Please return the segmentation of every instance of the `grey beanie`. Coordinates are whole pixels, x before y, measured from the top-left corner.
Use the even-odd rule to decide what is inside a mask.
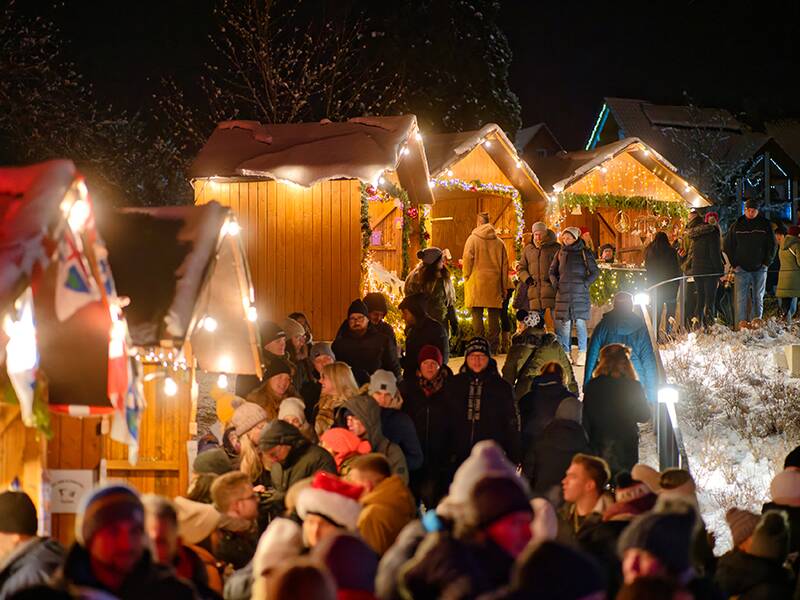
[[[440,260],[443,254],[442,250],[437,247],[434,246],[421,250],[417,252],[417,256],[423,263],[427,265],[431,265],[435,263]]]
[[[258,425],[268,420],[268,416],[265,410],[260,406],[252,402],[245,401],[237,397],[233,403],[235,409],[229,425],[234,427],[236,432],[237,436],[241,437]]]
[[[387,392],[393,396],[397,394],[397,384],[395,375],[391,372],[383,369],[379,369],[374,372],[370,378],[369,389],[370,394],[378,392]]]
[[[331,342],[315,342],[312,346],[310,352],[310,356],[312,360],[324,355],[331,357],[334,361],[336,360],[335,356],[332,350]]]
[[[540,221],[536,221],[532,226],[532,232],[534,233],[538,231],[541,232],[546,232],[547,230],[547,226],[544,222]]]

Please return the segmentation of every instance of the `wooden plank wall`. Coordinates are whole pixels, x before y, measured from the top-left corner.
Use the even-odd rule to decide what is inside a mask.
[[[495,183],[505,185],[512,185],[502,171],[483,147],[477,146],[460,160],[451,167],[453,173],[453,177],[459,179],[466,181],[472,181],[477,179],[484,183]]]
[[[392,209],[395,201],[369,202],[370,223],[374,223],[379,219],[381,219],[372,232],[379,231],[381,235],[381,245],[370,245],[374,260],[380,261],[383,266],[389,270],[394,272],[399,276],[402,269],[402,223],[396,220],[402,217],[400,209],[396,208]],[[413,265],[416,261],[411,261]]]
[[[346,315],[346,310],[351,301],[358,296],[361,273],[360,189],[358,180],[325,181],[309,188],[271,181],[214,182],[198,179],[195,183],[195,203],[201,204],[214,200],[233,209],[240,223],[253,279],[260,318],[277,320],[294,311],[304,312],[309,319],[316,339],[331,340]]]
[[[36,430],[25,427],[22,421],[18,407],[0,403],[0,491],[8,489],[15,480],[19,482],[22,490],[26,492],[38,505],[41,500],[41,490],[44,449],[43,437]]]

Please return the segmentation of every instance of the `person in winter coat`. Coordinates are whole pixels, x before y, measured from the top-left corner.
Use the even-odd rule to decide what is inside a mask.
[[[646,279],[648,287],[652,288],[650,292],[651,301],[656,308],[656,322],[654,326],[657,332],[659,329],[662,310],[662,306],[666,305],[666,317],[665,330],[668,334],[671,328],[669,320],[676,315],[677,295],[680,281],[665,283],[656,288],[652,287],[682,275],[677,252],[670,244],[665,232],[659,231],[646,249],[644,261],[646,273]]]
[[[280,323],[281,327],[286,334],[286,355],[292,367],[292,384],[296,390],[300,390],[304,384],[310,377],[313,368],[309,356],[310,346],[306,329],[303,325],[291,317],[287,317]]]
[[[578,387],[570,361],[556,336],[545,331],[544,322],[539,311],[527,311],[521,310],[517,312],[518,332],[514,336],[502,370],[503,378],[514,387],[514,398],[519,401],[530,389],[534,379],[539,376],[544,365],[551,362],[558,363],[565,374],[570,391],[577,393]]]
[[[349,366],[343,362],[336,362],[323,367],[320,380],[321,384],[321,391],[320,398],[313,416],[315,432],[319,438],[336,423],[347,398],[358,395],[359,389]]]
[[[481,337],[487,336],[492,351],[496,352],[499,346],[500,334],[500,313],[508,290],[513,288],[509,278],[509,264],[505,245],[497,236],[494,228],[489,221],[489,213],[479,213],[476,226],[466,241],[462,261],[463,265],[465,306],[471,310],[473,330],[476,336]],[[484,327],[483,314],[485,308],[488,313],[488,334]]]
[[[404,286],[404,293],[406,297],[421,293],[426,295],[427,299],[426,312],[433,319],[443,324],[449,323],[451,335],[458,331],[458,325],[455,310],[455,287],[450,273],[444,263],[443,251],[437,247],[430,247],[419,251],[416,255],[421,261],[407,277]]]
[[[774,257],[776,250],[776,241],[769,221],[764,216],[759,215],[758,204],[754,199],[747,199],[744,214],[729,228],[724,241],[724,250],[734,269],[735,285],[734,291],[736,306],[735,317],[736,323],[763,317],[763,299],[766,285],[767,269]]]
[[[366,395],[359,395],[348,399],[345,403],[347,428],[362,439],[369,441],[373,452],[385,455],[392,468],[392,473],[399,476],[406,485],[410,479],[405,457],[400,447],[390,441],[384,436],[381,425],[380,408],[373,398]]]
[[[228,526],[220,526],[215,534],[214,554],[220,561],[232,565],[234,569],[239,569],[248,564],[256,548],[259,536],[258,520],[259,516],[259,497],[254,491],[247,475],[240,472],[231,472],[217,478],[212,485],[211,492],[214,508],[230,521]],[[232,526],[236,523],[241,526]]]
[[[269,421],[277,418],[280,405],[285,398],[297,396],[297,394],[292,384],[292,366],[288,361],[276,358],[266,367],[261,385],[249,393],[246,400],[262,407],[266,411]]]
[[[456,466],[468,457],[473,446],[481,440],[493,439],[500,445],[513,463],[518,464],[521,458],[519,417],[511,386],[498,374],[496,362],[492,359],[489,344],[484,338],[476,337],[468,341],[465,351],[465,362],[458,375],[454,376],[447,389],[448,417],[450,421],[448,448],[453,457]]]
[[[776,294],[781,302],[781,308],[788,324],[791,325],[793,317],[797,309],[798,297],[800,297],[800,236],[800,228],[796,226],[791,227],[793,234],[781,224],[776,230],[776,237],[778,242],[780,266]]]
[[[425,312],[426,300],[425,295],[420,293],[405,297],[399,305],[402,317],[406,325],[406,345],[405,354],[401,362],[405,377],[413,376],[416,371],[418,354],[423,346],[432,345],[438,348],[442,354],[445,364],[449,358],[449,340],[446,328],[442,323],[433,319]]]
[[[793,591],[791,572],[786,570],[783,565],[788,552],[788,524],[783,512],[769,511],[762,516],[732,507],[725,515],[733,537],[733,549],[720,557],[715,575],[715,582],[724,594],[744,600],[760,598],[779,600],[791,600]]]
[[[240,448],[239,470],[248,475],[255,486],[262,484],[266,478],[268,483],[268,472],[265,476],[260,454],[258,450],[258,442],[262,430],[266,427],[268,420],[266,411],[260,406],[251,402],[247,402],[237,398],[234,403],[235,408],[230,424],[234,429]]]
[[[366,294],[363,301],[367,308],[369,321],[377,330],[388,338],[393,351],[393,356],[399,356],[398,346],[395,333],[392,327],[384,320],[389,311],[385,295],[375,292]]]
[[[287,351],[287,340],[286,333],[279,324],[266,320],[259,325],[262,348],[262,355],[263,361],[262,370],[267,371],[275,360],[287,361],[291,364]],[[235,386],[235,394],[243,398],[264,383],[263,379],[259,379],[256,375],[237,375]]]
[[[560,495],[560,484],[575,455],[591,453],[586,433],[582,426],[582,404],[576,397],[569,395],[560,402],[553,418],[526,448],[522,474],[529,480],[533,495],[556,500]]]
[[[394,350],[388,337],[381,333],[368,319],[368,309],[364,302],[358,299],[353,301],[348,310],[348,319],[342,324],[332,345],[332,350],[338,360],[347,363],[353,371],[356,381],[362,384],[367,382],[370,375],[380,368],[393,372],[399,376],[400,372],[397,354]]]
[[[721,233],[716,223],[717,213],[709,212],[703,220],[696,212],[687,224],[684,235],[687,241],[686,252],[683,261],[683,269],[686,274],[694,276],[696,293],[695,310],[693,314],[701,325],[707,327],[714,323],[716,316],[716,296],[720,275],[724,270],[721,248]]]
[[[314,430],[306,419],[305,405],[301,398],[294,397],[288,397],[283,400],[280,405],[277,418],[290,423],[299,429],[308,440],[312,443],[316,443],[318,440]]]
[[[452,371],[444,364],[440,350],[434,346],[423,346],[417,357],[418,367],[414,377],[406,377],[401,383],[399,388],[403,401],[403,410],[412,418],[421,447],[424,461],[422,468],[411,473],[411,488],[415,496],[428,508],[434,508],[446,492],[448,473],[446,439],[444,433],[448,426],[448,418],[446,396],[446,389],[453,377]]]
[[[306,418],[310,423],[314,423],[314,416],[316,413],[316,408],[319,402],[322,388],[320,381],[323,367],[336,361],[335,357],[329,342],[317,342],[312,345],[310,352],[310,360],[313,368],[309,377],[300,390],[300,394],[304,401],[306,406]]]
[[[584,387],[583,412],[583,424],[595,453],[607,461],[613,475],[621,471],[630,471],[639,461],[639,434],[638,425],[651,419],[651,410],[630,359],[630,351],[625,345],[614,343],[602,348],[592,378]]]
[[[388,461],[382,454],[370,454],[356,458],[346,479],[363,487],[364,491],[359,500],[363,508],[358,520],[358,530],[364,540],[379,556],[384,554],[393,543],[401,531],[416,515],[415,501],[409,489],[399,476],[392,474]]]
[[[354,460],[360,456],[370,453],[372,449],[369,442],[360,438],[356,435],[347,429],[342,427],[333,427],[325,432],[320,439],[320,445],[332,455],[335,461],[338,473],[342,478],[347,476]]]
[[[586,529],[602,521],[602,515],[609,506],[613,504],[613,497],[605,490],[611,476],[607,462],[600,457],[584,454],[576,454],[564,474],[561,484],[564,503],[557,511],[558,526],[557,540],[565,544],[575,545],[580,534]]]
[[[38,520],[35,506],[28,495],[19,491],[7,491],[0,494],[0,599],[5,600],[28,588],[46,584],[64,560],[64,549],[56,540],[37,536]]]
[[[544,311],[548,309],[552,311],[555,307],[556,292],[550,280],[550,267],[556,254],[561,247],[557,240],[555,233],[547,227],[545,223],[540,221],[533,224],[531,242],[524,248],[519,262],[518,275],[519,279],[527,285],[528,310],[540,312],[544,317]]]
[[[337,472],[335,461],[331,455],[321,447],[310,443],[296,427],[284,421],[276,420],[262,431],[259,441],[259,448],[265,465],[269,465],[271,487],[268,490],[269,496],[265,506],[274,517],[285,511],[284,501],[289,488],[298,481],[313,476],[318,470],[334,474]]]
[[[415,471],[423,466],[424,458],[414,424],[409,415],[400,410],[402,403],[402,399],[398,394],[397,381],[393,374],[387,371],[379,370],[372,375],[369,385],[363,391],[370,395],[380,407],[382,431],[388,440],[398,445],[403,452],[409,472]]]
[[[586,249],[578,228],[568,227],[562,234],[562,248],[556,253],[550,268],[550,280],[556,291],[555,323],[558,336],[566,353],[571,354],[571,335],[572,323],[575,323],[578,341],[578,352],[572,363],[579,366],[585,365],[587,340],[587,331],[586,324],[590,316],[590,299],[589,286],[600,274],[592,252]]]
[[[615,295],[613,309],[605,314],[594,330],[590,341],[586,364],[584,386],[588,383],[592,377],[602,349],[609,344],[622,344],[630,348],[630,357],[639,380],[644,388],[648,400],[654,405],[657,401],[657,388],[658,380],[656,359],[646,325],[642,316],[633,311],[633,297],[628,292],[620,292]]]

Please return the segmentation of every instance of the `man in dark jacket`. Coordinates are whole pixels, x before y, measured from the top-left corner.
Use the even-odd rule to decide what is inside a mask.
[[[441,323],[433,319],[426,313],[427,299],[425,294],[419,293],[406,296],[399,305],[402,317],[406,324],[406,351],[402,361],[404,377],[413,377],[417,367],[417,358],[423,346],[430,345],[437,347],[442,354],[445,365],[449,359],[449,339],[446,327]]]
[[[41,538],[36,536],[38,523],[36,509],[29,496],[23,492],[15,491],[8,491],[0,494],[0,600],[4,600],[25,589],[46,583],[63,561],[64,551],[58,542],[49,538]]]
[[[729,229],[724,242],[724,250],[734,269],[735,277],[736,323],[763,317],[763,299],[766,285],[767,269],[773,260],[777,249],[776,242],[770,223],[764,216],[759,215],[758,204],[755,200],[747,199],[744,213]]]
[[[643,318],[633,311],[633,298],[628,292],[618,292],[614,298],[614,308],[605,314],[592,333],[588,351],[584,379],[584,386],[592,379],[592,375],[602,348],[613,343],[619,343],[631,348],[631,361],[642,385],[649,402],[653,404],[657,402],[657,365],[648,330]]]
[[[551,312],[551,318],[555,303],[556,292],[550,280],[549,271],[554,257],[561,247],[557,240],[554,232],[548,229],[544,222],[539,221],[533,224],[531,241],[523,250],[519,263],[518,276],[527,286],[528,309],[538,311],[543,315],[548,308]]]
[[[465,349],[465,362],[459,374],[454,377],[447,390],[448,413],[451,418],[448,447],[454,458],[454,466],[458,466],[468,457],[473,446],[481,440],[493,439],[501,446],[512,463],[517,464],[521,461],[519,417],[511,386],[499,375],[496,363],[491,357],[489,342],[483,338],[475,337],[468,342]]]
[[[383,433],[381,422],[381,409],[374,399],[366,395],[361,395],[349,398],[345,402],[347,428],[360,438],[369,442],[373,452],[380,453],[386,457],[392,469],[392,474],[400,476],[407,485],[409,481],[409,475],[405,456],[399,446],[387,439]]]
[[[389,340],[395,356],[399,356],[398,347],[395,333],[392,327],[384,320],[389,311],[387,302],[384,295],[376,292],[366,294],[363,300],[367,308],[369,321],[379,332],[386,336]]]
[[[351,304],[348,310],[348,319],[342,324],[332,345],[332,350],[338,360],[347,363],[351,368],[358,384],[364,384],[369,380],[369,376],[377,370],[381,368],[392,372],[399,377],[400,368],[396,352],[392,348],[390,340],[371,324],[368,318],[368,308],[362,300],[356,299]]]
[[[125,485],[116,484],[100,487],[87,494],[81,504],[76,523],[76,542],[68,552],[61,571],[53,579],[51,585],[67,598],[72,598],[73,589],[83,589],[82,598],[102,594],[122,600],[193,600],[196,596],[191,584],[177,577],[172,569],[154,563],[147,547],[147,538],[144,531],[144,510],[137,493]],[[45,596],[41,588],[30,588],[18,597],[23,598],[53,597],[52,594]]]
[[[723,270],[721,243],[721,234],[715,220],[711,218],[716,213],[708,213],[708,223],[697,213],[693,213],[693,217],[687,224],[685,232],[686,246],[682,264],[685,274],[694,276],[695,281],[696,297],[695,309],[693,314],[702,326],[708,326],[714,323],[716,316],[716,295],[719,279]]]

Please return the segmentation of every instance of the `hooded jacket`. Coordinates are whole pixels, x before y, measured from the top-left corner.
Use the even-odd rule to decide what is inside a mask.
[[[13,596],[17,592],[35,586],[45,584],[62,563],[65,554],[62,546],[55,539],[34,537],[16,548],[0,562],[0,600],[5,600]]]
[[[776,251],[776,240],[769,221],[760,213],[752,220],[743,215],[730,227],[724,241],[724,250],[734,268],[738,267],[749,272],[754,272],[763,267],[768,267],[773,261]]]
[[[531,390],[520,399],[519,404],[522,438],[530,444],[537,438],[548,424],[553,420],[562,401],[568,397],[577,398],[576,394],[564,387],[560,378],[552,374],[535,377]]]
[[[542,310],[555,307],[556,292],[550,279],[549,270],[554,258],[561,246],[558,242],[555,234],[552,230],[548,229],[539,247],[532,242],[525,246],[519,263],[518,276],[522,282],[532,281],[527,287],[528,309],[533,310]]]
[[[800,297],[800,238],[790,235],[786,235],[780,247],[779,253],[780,263],[776,295],[778,297]]]
[[[408,470],[405,457],[400,447],[388,440],[383,434],[381,423],[381,409],[374,399],[365,395],[358,395],[345,400],[345,409],[349,411],[362,422],[366,430],[365,438],[370,442],[373,452],[382,453],[387,459],[394,475],[398,475],[407,484],[409,480]]]
[[[418,354],[425,345],[432,345],[439,349],[443,357],[443,364],[447,364],[449,357],[449,336],[444,321],[440,322],[426,315],[424,319],[406,328],[406,336],[405,353],[402,360],[403,374],[404,378],[414,377],[418,366]]]
[[[568,388],[574,393],[578,393],[578,387],[571,364],[556,336],[540,328],[529,327],[514,336],[502,370],[503,378],[514,387],[514,398],[519,401],[530,390],[533,379],[539,375],[543,366],[549,362],[557,362],[568,376]]]
[[[559,418],[559,414],[547,424],[541,433],[534,438],[534,442],[526,454],[523,466],[523,472],[530,482],[532,493],[536,496],[542,496],[550,498],[554,495],[558,496],[560,484],[576,453],[590,453],[590,448],[586,432],[578,419]]]
[[[379,483],[373,490],[362,495],[359,501],[363,507],[358,519],[357,526],[359,532],[366,543],[379,555],[383,555],[394,542],[402,529],[415,517],[416,509],[414,500],[408,488],[399,476],[393,475]]]
[[[654,286],[660,283],[683,276],[677,252],[672,246],[662,249],[651,244],[646,248],[644,261],[646,272],[646,278],[648,286]],[[675,302],[680,281],[675,281],[659,286],[656,291],[658,303],[669,302]]]
[[[350,366],[359,384],[364,383],[378,369],[389,370],[399,377],[400,371],[397,353],[388,337],[380,332],[373,324],[369,324],[364,334],[360,337],[354,335],[346,320],[340,328],[332,345],[332,350],[338,361],[344,362]]]
[[[613,309],[604,315],[593,331],[589,344],[586,360],[584,380],[584,386],[591,380],[593,372],[599,359],[600,350],[605,346],[614,343],[624,344],[631,349],[631,361],[641,383],[644,388],[648,401],[656,404],[657,398],[658,374],[656,361],[646,324],[641,316],[632,311]]]
[[[577,319],[586,320],[590,319],[590,298],[589,287],[599,275],[599,270],[592,252],[587,249],[583,240],[579,239],[571,245],[561,247],[554,257],[550,267],[550,280],[556,291],[555,316],[557,320]]]
[[[491,224],[487,223],[475,228],[466,241],[462,260],[463,265],[465,304],[467,308],[478,307],[501,308],[507,291],[512,288],[509,278],[509,264],[505,245],[497,236],[494,228]]]
[[[723,593],[727,596],[736,597],[742,600],[788,600],[792,598],[791,573],[784,568],[780,562],[756,556],[737,550],[733,550],[720,557],[715,575],[715,582]]]
[[[700,275],[718,273],[722,273],[724,268],[722,259],[721,234],[718,225],[703,222],[701,218],[697,217],[688,223],[685,231],[686,247],[686,254],[683,261],[683,270],[688,275]]]
[[[452,276],[439,277],[429,282],[423,282],[423,275],[425,267],[424,263],[420,262],[407,277],[404,286],[404,296],[410,296],[417,293],[426,293],[427,299],[426,312],[435,320],[444,324],[447,318],[448,310],[455,306],[456,296]]]

